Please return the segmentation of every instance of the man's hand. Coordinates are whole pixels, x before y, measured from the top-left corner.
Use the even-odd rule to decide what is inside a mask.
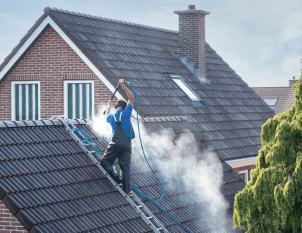
[[[125,86],[125,82],[124,79],[119,79],[119,83],[123,88]]]
[[[122,87],[126,94],[128,98],[128,102],[133,108],[134,101],[134,97],[133,95],[126,86],[125,83],[124,79],[119,79],[119,83]]]
[[[112,105],[112,100],[109,100],[107,103],[107,107],[110,108]]]
[[[110,113],[110,109],[112,105],[112,101],[110,99],[107,103],[107,109],[104,114],[105,115],[111,114]]]

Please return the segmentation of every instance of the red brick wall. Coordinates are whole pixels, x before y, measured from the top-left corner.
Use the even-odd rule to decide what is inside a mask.
[[[28,233],[14,215],[12,215],[10,211],[4,204],[0,199],[0,233]]]
[[[36,80],[40,80],[40,88],[41,119],[48,119],[54,115],[60,115],[64,114],[64,100],[63,89],[64,79],[73,79],[77,80],[82,79],[94,79],[95,104],[94,109],[96,115],[100,105],[104,105],[112,95],[112,93],[100,80],[84,62],[60,36],[51,26],[41,37],[23,58],[6,79],[0,86],[0,121],[4,121],[11,120],[11,81],[16,80],[22,80],[27,81]]]
[[[94,108],[96,115],[100,106],[105,104],[111,96],[111,92],[82,60],[60,36],[51,26],[41,37],[23,58],[6,79],[0,86],[0,121],[11,121],[11,81],[25,81],[40,80],[40,89],[41,119],[48,119],[54,115],[60,115],[64,114],[64,95],[63,91],[64,80],[78,80],[85,79],[94,80],[94,97],[95,105]],[[23,233],[27,232],[15,217],[11,213],[4,204],[0,200],[0,233]]]
[[[250,166],[245,166],[232,169],[237,173],[238,175],[240,171],[243,171],[248,170],[248,181],[250,181],[250,171],[251,169],[255,169],[257,167],[254,165],[248,165]]]

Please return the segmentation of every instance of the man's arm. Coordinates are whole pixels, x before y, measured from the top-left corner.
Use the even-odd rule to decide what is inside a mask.
[[[107,109],[105,114],[106,116],[110,114],[110,110],[112,103],[112,102],[110,99],[107,103]]]
[[[134,102],[134,97],[130,90],[126,87],[124,80],[125,79],[121,79],[120,78],[119,83],[122,87],[126,94],[128,98],[128,104],[130,104],[133,108]]]

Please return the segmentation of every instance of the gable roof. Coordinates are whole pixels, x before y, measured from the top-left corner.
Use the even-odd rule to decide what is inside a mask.
[[[0,123],[0,197],[6,205],[30,233],[46,232],[126,232],[151,232],[151,229],[142,219],[96,166],[67,132],[60,121],[33,121],[29,122],[8,122]],[[221,192],[230,204],[226,216],[219,216],[219,220],[215,221],[216,216],[209,215],[208,204],[204,197],[196,198],[194,183],[189,187],[185,187],[177,177],[169,177],[165,171],[171,170],[169,163],[165,163],[165,167],[159,168],[157,162],[152,165],[160,177],[165,187],[165,197],[157,203],[192,232],[215,232],[219,229],[223,229],[227,232],[244,232],[240,229],[233,229],[232,216],[232,210],[235,194],[244,188],[245,184],[226,162],[222,162],[224,183],[221,187]],[[133,152],[131,180],[134,185],[154,197],[160,195],[159,185],[149,169],[145,161],[141,159],[140,151],[134,147]],[[153,214],[160,220],[169,232],[185,232],[177,223],[172,220],[162,211],[149,201],[144,199],[144,203]],[[85,131],[92,139],[100,150],[104,150],[107,144],[84,120],[72,121],[77,127]],[[175,121],[166,123],[168,128],[176,128],[175,126],[189,123]],[[146,151],[151,158],[157,156],[154,148],[146,147]],[[147,130],[151,130],[159,124],[154,122],[146,124]]]
[[[295,88],[293,87],[253,87],[253,89],[262,99],[276,97],[278,98],[278,100],[275,107],[270,107],[274,110],[275,114],[281,114],[285,112],[291,108],[295,102],[294,99],[294,94]]]
[[[257,156],[258,151],[261,147],[260,137],[261,127],[266,120],[274,116],[274,112],[261,99],[229,66],[215,51],[210,45],[206,43],[206,65],[207,79],[211,82],[201,84],[187,67],[179,59],[176,55],[178,50],[178,32],[160,29],[67,11],[47,7],[44,14],[0,67],[0,73],[24,42],[43,20],[51,18],[51,23],[65,40],[69,40],[72,45],[91,65],[108,87],[112,90],[118,84],[118,79],[123,78],[133,83],[136,88],[138,99],[140,117],[185,116],[193,127],[196,135],[209,143],[215,150],[219,157],[224,160]],[[166,74],[179,74],[190,88],[199,96],[206,107],[200,108],[193,107],[190,100]],[[125,93],[121,90],[119,96],[125,97]]]

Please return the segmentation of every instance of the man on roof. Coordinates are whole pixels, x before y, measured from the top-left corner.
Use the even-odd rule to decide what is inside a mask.
[[[122,183],[124,191],[128,196],[131,190],[130,187],[130,178],[131,156],[132,151],[131,144],[131,140],[135,138],[135,136],[131,122],[131,118],[132,110],[134,102],[134,97],[130,90],[126,87],[124,79],[120,79],[119,84],[125,92],[128,98],[128,102],[123,99],[119,99],[114,106],[116,110],[115,114],[110,114],[110,110],[112,103],[111,99],[108,101],[106,114],[107,118],[107,122],[111,124],[112,130],[112,138],[104,154],[101,164],[108,173],[118,184]],[[119,176],[114,169],[113,163],[115,162],[116,158],[118,158],[119,163],[122,174],[122,181]]]

